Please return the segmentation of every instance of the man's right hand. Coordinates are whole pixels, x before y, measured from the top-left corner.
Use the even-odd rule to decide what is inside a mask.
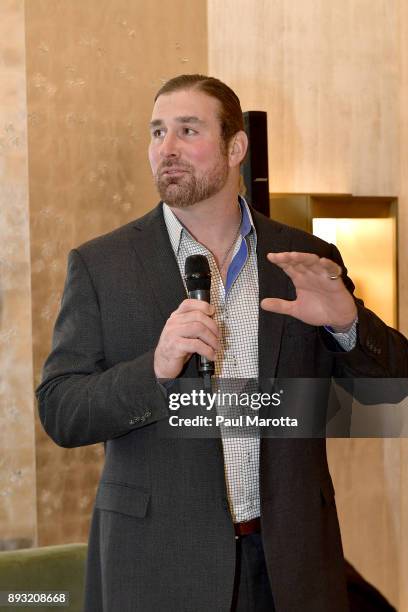
[[[215,362],[216,352],[219,348],[219,329],[212,317],[215,311],[214,307],[207,302],[195,299],[185,299],[176,310],[171,314],[164,327],[154,354],[154,369],[157,379],[172,379],[177,377],[182,370],[184,365],[195,352]]]

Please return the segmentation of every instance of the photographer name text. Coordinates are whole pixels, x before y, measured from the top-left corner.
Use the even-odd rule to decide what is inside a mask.
[[[200,415],[191,418],[185,417],[180,417],[176,415],[169,416],[169,424],[174,427],[213,427],[214,425],[217,427],[297,427],[298,423],[297,419],[288,417],[272,418],[262,418],[257,415],[242,415],[230,418],[218,415],[214,418]]]

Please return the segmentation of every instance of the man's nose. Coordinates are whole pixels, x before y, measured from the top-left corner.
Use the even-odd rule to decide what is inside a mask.
[[[160,146],[160,156],[164,158],[171,157],[175,157],[179,155],[179,149],[176,135],[171,133],[172,132],[167,132]]]

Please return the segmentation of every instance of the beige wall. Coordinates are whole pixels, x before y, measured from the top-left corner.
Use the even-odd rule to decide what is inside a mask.
[[[153,95],[166,79],[180,71],[206,71],[206,8],[203,0],[192,3],[182,0],[166,1],[90,0],[85,1],[31,0],[25,2],[26,19],[31,247],[33,316],[34,376],[35,384],[39,383],[41,367],[49,351],[52,326],[57,313],[65,274],[67,252],[73,247],[99,234],[112,230],[149,210],[157,200],[147,161],[148,127]],[[36,420],[36,442],[39,544],[85,540],[103,449],[99,446],[70,450],[58,449],[45,435]]]
[[[1,94],[0,117],[0,395],[0,549],[34,544],[36,537],[35,466],[34,459],[34,402],[32,384],[32,343],[29,232],[29,215],[27,173],[27,119],[25,67],[24,20],[24,4],[22,0],[3,0],[0,5],[0,90]]]
[[[253,3],[248,0],[208,0],[209,72],[227,81],[240,95],[244,110],[264,110],[268,111],[269,169],[270,191],[277,193],[333,193],[372,196],[399,196],[399,298],[401,331],[408,332],[408,173],[408,67],[408,9],[404,0],[316,0],[261,2]],[[408,484],[406,466],[407,447],[404,440],[330,440],[328,444],[330,464],[337,491],[337,500],[346,556],[366,577],[380,588],[400,610],[408,610],[407,587],[408,582],[407,511]]]
[[[398,162],[399,178],[398,194],[399,198],[399,292],[400,316],[400,330],[408,336],[408,218],[408,94],[408,6],[405,0],[399,0],[399,40],[400,44],[399,55],[399,133],[398,148],[399,158]]]
[[[65,272],[67,254],[70,249],[88,239],[118,227],[152,208],[157,200],[147,161],[148,128],[153,96],[164,80],[178,72],[206,70],[206,9],[204,0],[191,3],[185,0],[156,0],[151,2],[120,0],[99,0],[73,1],[37,0],[26,2],[27,76],[28,90],[31,239],[34,361],[35,383],[39,383],[41,367],[49,350],[52,325],[57,313]],[[41,544],[85,540],[103,449],[99,446],[70,450],[59,449],[46,437],[37,421],[36,438],[39,540]]]
[[[399,149],[399,198],[400,204],[399,227],[399,258],[400,280],[399,286],[400,308],[400,328],[408,336],[408,111],[408,3],[404,0],[399,0],[399,40],[400,44],[399,59],[400,94],[399,99],[400,120],[399,125],[400,130]],[[401,553],[399,569],[400,585],[400,611],[408,610],[408,483],[408,440],[401,441],[400,451],[401,479],[401,491],[400,508],[401,516],[400,549]]]
[[[316,0],[261,2],[246,0],[208,0],[209,71],[228,81],[239,93],[244,110],[268,110],[270,190],[276,193],[345,193],[379,195],[395,195],[398,185],[398,88],[397,3],[393,0],[332,0],[328,2]],[[246,30],[240,31],[244,19]]]

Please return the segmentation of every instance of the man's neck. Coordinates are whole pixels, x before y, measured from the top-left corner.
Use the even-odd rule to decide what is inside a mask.
[[[217,259],[222,256],[231,241],[232,237],[236,232],[241,218],[241,213],[238,201],[238,193],[233,193],[220,198],[220,194],[186,208],[181,209],[173,207],[171,209],[175,215],[192,236],[214,254]]]

